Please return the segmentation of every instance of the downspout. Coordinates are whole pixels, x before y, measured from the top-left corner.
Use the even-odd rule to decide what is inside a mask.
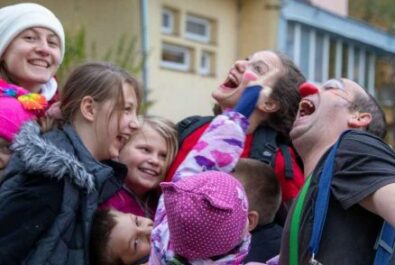
[[[147,31],[148,25],[148,10],[147,1],[149,0],[140,0],[140,27],[141,41],[143,60],[142,72],[143,90],[143,103],[147,103],[148,81],[148,66],[147,62],[148,54],[148,35]]]

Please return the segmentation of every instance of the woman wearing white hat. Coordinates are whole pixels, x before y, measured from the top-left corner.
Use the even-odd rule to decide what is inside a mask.
[[[65,36],[63,26],[57,17],[48,9],[40,5],[32,3],[22,3],[4,7],[0,9],[0,78],[23,87],[32,92],[40,93],[51,103],[55,101],[57,97],[58,86],[54,76],[63,59],[65,50]]]

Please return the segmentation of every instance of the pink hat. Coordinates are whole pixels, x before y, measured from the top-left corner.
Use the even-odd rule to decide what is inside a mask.
[[[248,206],[248,202],[244,189],[238,180],[226,173],[215,171],[207,171],[190,177],[186,178],[174,183],[172,182],[161,183],[168,222],[170,234],[170,241],[173,246],[175,253],[190,260],[199,259],[204,259],[228,253],[240,243],[243,237],[247,222]]]
[[[2,138],[9,142],[13,140],[14,136],[18,133],[22,125],[27,121],[36,117],[37,111],[42,111],[47,105],[45,98],[38,94],[34,93],[30,93],[26,90],[20,87],[7,83],[3,80],[0,80],[0,138]]]

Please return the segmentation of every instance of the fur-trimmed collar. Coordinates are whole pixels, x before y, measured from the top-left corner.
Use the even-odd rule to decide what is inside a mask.
[[[41,137],[40,128],[36,122],[27,122],[22,128],[11,146],[11,150],[18,156],[24,166],[23,171],[30,174],[42,174],[59,180],[66,177],[71,178],[72,182],[82,188],[86,188],[89,192],[94,189],[94,184],[93,175],[89,173],[77,158],[72,154],[61,149],[51,142]]]

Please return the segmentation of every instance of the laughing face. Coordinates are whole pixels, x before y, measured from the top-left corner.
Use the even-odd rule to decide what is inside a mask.
[[[243,60],[236,61],[234,65],[230,70],[227,77],[223,83],[212,93],[213,98],[217,101],[222,110],[234,107],[237,102],[238,101],[248,82],[243,82],[243,78],[245,71],[249,70],[256,74],[258,78],[263,76],[273,69],[278,69],[283,68],[280,58],[274,53],[270,51],[262,51],[254,54],[247,59]]]
[[[168,148],[165,139],[155,130],[148,124],[144,124],[143,126],[122,150],[120,156],[120,161],[127,165],[128,169],[128,175],[125,181],[127,186],[131,188],[139,197],[143,198],[147,192],[158,187],[160,181],[162,181],[164,176],[167,165]]]
[[[59,66],[61,56],[60,41],[57,35],[49,29],[37,27],[33,27],[26,30],[19,34],[10,44],[3,55],[3,59],[7,70],[13,79],[21,86],[33,92],[39,92],[40,86],[46,83],[53,77]]]
[[[300,103],[298,113],[292,129],[290,133],[291,138],[294,143],[299,140],[305,137],[313,138],[322,138],[322,136],[331,139],[336,139],[340,133],[349,128],[349,122],[355,113],[349,109],[352,103],[356,93],[364,93],[362,88],[353,81],[345,79],[332,79],[325,83],[319,88],[312,84],[306,83],[302,84],[299,89],[302,99]]]
[[[129,83],[123,83],[122,87],[124,98],[124,107],[115,106],[118,102],[114,99],[109,99],[99,105],[97,111],[95,125],[96,130],[95,135],[96,136],[95,143],[96,144],[94,156],[97,160],[118,159],[121,148],[124,146],[131,136],[134,131],[138,128],[139,124],[137,117],[138,106],[137,101],[137,97],[134,89]]]

